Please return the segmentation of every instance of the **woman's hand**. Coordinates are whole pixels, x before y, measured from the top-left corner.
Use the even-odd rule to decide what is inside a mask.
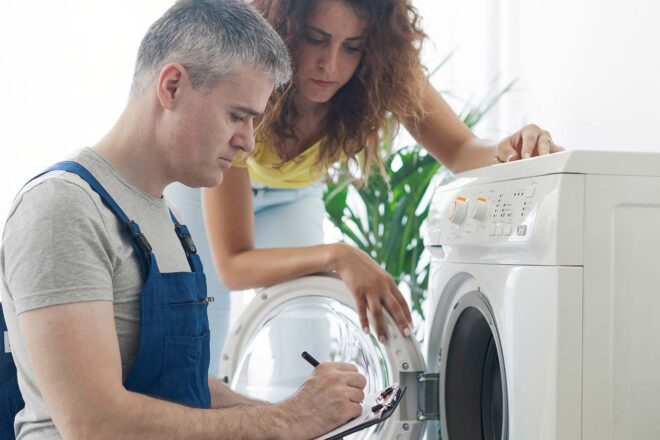
[[[412,333],[412,317],[407,303],[390,274],[388,273],[369,256],[364,252],[347,244],[340,243],[333,245],[334,249],[334,269],[341,277],[355,297],[361,325],[364,332],[369,333],[368,309],[375,322],[373,322],[379,340],[383,342],[388,338],[382,310],[383,305],[392,316],[397,324],[402,334],[409,337]]]
[[[552,140],[550,133],[533,124],[525,126],[515,133],[501,141],[496,148],[496,158],[500,163],[523,159],[531,157],[535,155],[539,156],[557,152],[564,151],[564,148],[556,145]]]

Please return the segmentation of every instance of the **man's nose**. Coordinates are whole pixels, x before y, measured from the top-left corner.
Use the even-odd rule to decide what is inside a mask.
[[[244,153],[250,154],[254,152],[255,148],[255,142],[254,133],[250,131],[250,135],[246,137],[245,141],[243,143],[242,150],[246,152]]]
[[[254,135],[253,124],[251,120],[246,122],[240,131],[234,134],[232,141],[232,146],[240,149],[246,153],[251,154],[255,149],[255,140]]]

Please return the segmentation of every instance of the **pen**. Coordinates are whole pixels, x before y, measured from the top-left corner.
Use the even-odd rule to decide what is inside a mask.
[[[318,366],[319,364],[319,362],[313,357],[308,353],[305,350],[302,354],[302,357],[309,363],[314,367]]]

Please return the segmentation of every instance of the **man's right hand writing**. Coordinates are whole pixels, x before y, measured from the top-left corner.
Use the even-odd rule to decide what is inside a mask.
[[[299,389],[293,397],[282,403],[283,408],[295,423],[302,427],[304,434],[302,438],[308,439],[320,436],[360,415],[362,410],[361,403],[365,397],[364,390],[366,383],[366,379],[353,364],[328,362],[319,364],[314,370],[313,374]]]

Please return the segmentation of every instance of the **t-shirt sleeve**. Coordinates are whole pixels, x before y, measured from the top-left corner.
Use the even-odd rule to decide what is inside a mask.
[[[91,190],[82,188],[83,183],[79,184],[60,177],[48,178],[21,194],[7,221],[3,236],[4,275],[9,292],[13,298],[17,314],[33,309],[54,305],[76,302],[113,299],[112,278],[114,257],[110,238],[97,204],[92,198]]]

